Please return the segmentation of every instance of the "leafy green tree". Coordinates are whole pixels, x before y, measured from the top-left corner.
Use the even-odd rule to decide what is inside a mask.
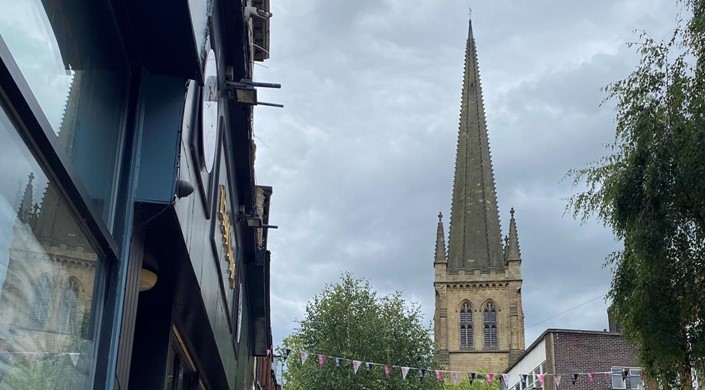
[[[493,381],[494,382],[490,385],[485,379],[475,380],[471,383],[467,377],[463,379],[456,384],[453,383],[447,379],[444,383],[443,388],[445,390],[500,390],[500,374],[497,374]]]
[[[287,360],[287,368],[284,373],[286,390],[312,389],[437,389],[441,386],[436,383],[435,373],[430,369],[435,368],[430,328],[422,325],[422,316],[418,305],[406,303],[398,292],[380,298],[367,281],[355,278],[345,273],[337,284],[329,285],[307,304],[305,318],[300,321],[300,327],[284,340],[283,350],[288,349],[292,351]],[[388,379],[382,366],[374,366],[368,373],[363,362],[369,362],[428,369],[424,379],[419,379],[418,369],[411,369],[406,379],[402,378],[401,370],[396,366]],[[323,367],[319,369],[317,353],[329,356]],[[351,359],[363,361],[358,371],[354,373]],[[301,365],[300,350],[310,354],[305,363]],[[335,366],[335,357],[346,359],[339,368]]]
[[[609,295],[625,334],[639,346],[639,357],[649,376],[663,388],[675,387],[692,390],[693,370],[702,370],[705,362],[705,82],[704,0],[685,1],[687,14],[692,16],[683,28],[678,27],[669,41],[659,43],[644,33],[636,45],[642,61],[626,79],[607,86],[608,97],[616,102],[616,135],[607,156],[583,169],[569,172],[577,184],[586,183],[586,190],[573,196],[569,204],[575,216],[584,219],[594,215],[608,225],[623,243],[623,249],[611,254],[607,260],[614,273]]]

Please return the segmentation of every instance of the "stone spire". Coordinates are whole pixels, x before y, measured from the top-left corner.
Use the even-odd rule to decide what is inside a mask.
[[[441,262],[447,262],[445,242],[444,236],[444,232],[442,218],[442,214],[443,213],[439,212],[438,217],[437,234],[436,243],[435,258],[434,262],[438,263]]]
[[[462,269],[469,271],[478,270],[487,271],[491,269],[500,270],[504,268],[504,258],[503,254],[493,172],[491,161],[475,42],[470,21],[466,49],[459,131],[457,145],[454,185],[453,189],[448,253],[449,271],[453,272]]]
[[[22,200],[20,203],[20,207],[17,211],[17,216],[19,220],[34,227],[34,223],[36,220],[36,207],[34,203],[34,184],[32,183],[34,180],[34,172],[30,172],[28,180],[24,190],[24,194],[22,196]]]
[[[515,218],[514,215],[515,212],[513,207],[510,212],[511,216],[510,220],[509,233],[507,239],[507,243],[505,251],[505,257],[507,261],[521,261],[521,256]]]

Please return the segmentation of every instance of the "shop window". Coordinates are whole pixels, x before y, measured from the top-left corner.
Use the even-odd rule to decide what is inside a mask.
[[[95,208],[107,225],[111,227],[120,152],[122,148],[128,74],[128,68],[114,24],[109,2],[68,0],[0,0],[0,9],[4,10],[0,22],[0,33],[56,136],[59,144],[69,158]]]
[[[3,372],[2,388],[71,389],[88,388],[93,369],[94,343],[93,325],[97,316],[92,309],[96,272],[101,259],[61,190],[34,157],[0,105],[0,166],[6,168],[0,170],[0,233],[0,276],[0,313],[15,311],[14,315],[0,316],[0,336],[3,350],[13,356],[15,362]]]

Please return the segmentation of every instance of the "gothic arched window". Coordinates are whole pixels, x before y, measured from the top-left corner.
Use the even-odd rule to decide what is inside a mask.
[[[472,314],[472,309],[470,304],[466,301],[461,305],[460,314],[460,348],[473,348],[473,337]]]
[[[483,313],[484,317],[484,344],[485,348],[497,348],[498,343],[497,338],[497,329],[496,310],[495,306],[492,302],[488,302],[485,306]]]
[[[75,329],[78,315],[78,296],[80,289],[80,282],[72,276],[67,282],[64,287],[62,298],[60,316],[60,326],[63,331],[71,331]]]
[[[34,293],[31,311],[31,318],[34,325],[40,327],[45,326],[49,315],[49,311],[51,295],[51,288],[49,279],[47,275],[43,273],[34,285]]]

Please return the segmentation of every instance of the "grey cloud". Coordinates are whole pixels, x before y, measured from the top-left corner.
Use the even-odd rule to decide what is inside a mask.
[[[270,220],[281,228],[269,234],[272,256],[272,311],[275,344],[292,331],[308,300],[345,271],[367,278],[381,293],[403,289],[405,298],[420,301],[427,321],[433,320],[433,257],[437,213],[442,210],[448,221],[467,24],[467,2],[446,0],[433,2],[400,0],[350,2],[321,0],[308,2],[273,2],[272,58],[256,70],[258,80],[283,83],[281,91],[264,91],[261,100],[285,103],[286,109],[257,108],[255,117],[258,140],[257,167],[258,183],[275,186]],[[633,28],[646,28],[658,36],[666,36],[678,10],[670,0],[570,2],[551,0],[525,2],[505,1],[473,2],[473,26],[478,48],[502,224],[506,234],[509,207],[515,206],[523,258],[524,306],[527,327],[606,292],[610,282],[610,270],[603,268],[604,257],[618,246],[610,232],[594,222],[583,225],[564,214],[565,198],[575,191],[562,177],[568,169],[581,167],[604,154],[603,145],[612,139],[614,113],[609,105],[600,108],[601,86],[626,76],[636,63],[635,53],[624,44],[635,39]],[[599,329],[606,327],[605,302],[600,299],[527,330],[527,345],[548,326]]]

